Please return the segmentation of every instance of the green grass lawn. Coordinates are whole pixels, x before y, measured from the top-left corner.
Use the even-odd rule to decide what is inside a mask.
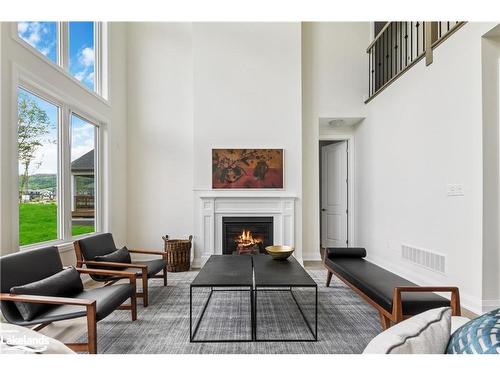
[[[57,239],[57,205],[54,203],[23,203],[19,205],[19,238],[21,246]],[[72,232],[73,236],[94,232],[94,225],[74,225],[72,228]]]

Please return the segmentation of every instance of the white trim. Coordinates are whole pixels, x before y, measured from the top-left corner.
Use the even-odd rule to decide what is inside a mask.
[[[78,100],[71,96],[44,80],[33,74],[18,64],[13,62],[12,65],[13,72],[13,85],[16,91],[20,81],[25,86],[29,86],[34,90],[43,93],[42,97],[46,98],[51,102],[61,107],[66,104],[70,107],[77,109],[79,113],[87,119],[96,124],[102,125],[110,122],[107,118],[98,112],[95,111],[90,107],[80,104]],[[17,113],[17,101],[17,99],[14,106]],[[17,122],[17,114],[16,115],[16,124]],[[88,90],[87,93],[91,93]]]
[[[34,56],[35,56],[72,81],[82,90],[96,98],[108,107],[111,107],[111,102],[108,97],[108,92],[102,93],[89,90],[83,83],[79,81],[71,74],[67,68],[67,58],[63,54],[67,49],[67,42],[61,42],[62,39],[68,39],[63,36],[68,34],[68,27],[63,25],[68,23],[66,22],[58,22],[58,42],[57,51],[58,61],[55,63],[21,38],[19,37],[17,29],[17,22],[12,22],[11,31],[11,36],[14,41],[24,48]],[[107,69],[107,67],[99,67],[95,59],[94,66],[94,73],[101,69]],[[107,53],[105,50],[101,48],[100,53],[101,56]],[[99,61],[103,60],[101,57]]]
[[[212,254],[222,254],[222,225],[223,217],[232,216],[268,216],[273,217],[273,235],[275,244],[295,246],[295,239],[296,197],[276,196],[261,196],[251,195],[235,197],[221,196],[204,196],[198,195],[196,204],[198,229],[195,238],[196,247],[193,266],[198,266],[204,263]],[[293,252],[296,259],[302,263],[302,254],[300,250]],[[197,251],[199,246],[201,252]]]
[[[491,300],[482,300],[482,312],[484,313],[488,312],[492,310],[500,307],[500,299],[496,299]]]
[[[105,232],[91,232],[93,233],[84,234],[72,237],[71,240],[63,240],[63,239],[47,241],[21,247],[20,247],[19,251],[28,251],[40,249],[47,247],[54,246],[58,247],[60,253],[64,253],[74,251],[71,249],[65,247],[72,244],[74,240],[78,240],[100,234]]]

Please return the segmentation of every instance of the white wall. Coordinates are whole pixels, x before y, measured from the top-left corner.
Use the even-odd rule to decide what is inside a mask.
[[[125,223],[126,187],[125,181],[126,169],[125,157],[126,153],[125,108],[126,79],[125,74],[126,61],[125,56],[125,25],[121,23],[109,23],[110,90],[108,103],[99,100],[78,84],[26,48],[21,45],[12,38],[12,24],[4,22],[1,25],[1,126],[0,131],[1,137],[1,187],[0,206],[1,210],[0,249],[2,254],[18,251],[17,222],[18,218],[17,201],[17,181],[12,180],[13,170],[17,170],[17,155],[15,139],[16,124],[12,124],[13,112],[17,110],[17,97],[12,95],[16,85],[13,81],[13,67],[20,71],[26,70],[30,76],[42,86],[51,88],[57,95],[72,103],[77,103],[79,108],[106,122],[104,129],[104,141],[107,145],[105,155],[104,210],[109,212],[108,219],[104,224],[104,229],[113,231],[119,241],[124,241],[126,232]],[[63,261],[67,264],[71,263],[74,257],[71,251],[63,253]]]
[[[194,23],[193,28],[194,90],[194,189],[203,190],[211,188],[211,148],[283,148],[285,157],[285,183],[284,192],[297,195],[296,212],[297,219],[295,244],[297,257],[301,255],[301,132],[301,23]],[[199,232],[197,222],[195,232]]]
[[[302,71],[303,93],[302,145],[303,149],[303,238],[304,260],[316,260],[320,258],[320,239],[319,222],[320,218],[319,187],[319,148],[318,143],[320,138],[351,137],[354,129],[329,130],[323,123],[320,128],[320,120],[327,118],[361,118],[365,116],[364,98],[368,91],[366,73],[367,58],[365,50],[369,43],[369,23],[353,23],[332,22],[328,23],[302,23]]]
[[[487,310],[500,305],[500,252],[499,248],[500,242],[499,226],[500,202],[499,203],[500,186],[499,117],[500,96],[499,92],[500,76],[500,26],[497,26],[493,31],[488,33],[488,37],[482,39],[482,86],[483,108],[483,261],[482,275],[483,293],[483,309]]]
[[[427,68],[422,60],[367,105],[367,118],[356,131],[356,164],[358,244],[367,248],[370,259],[420,284],[455,285],[460,288],[462,301],[465,306],[479,312],[482,307],[482,267],[483,177],[481,61],[481,36],[493,26],[489,24],[468,23],[434,51],[434,63]],[[401,258],[401,244],[408,244],[446,254],[446,273],[442,275],[405,262]],[[447,184],[464,184],[465,196],[447,197]]]
[[[193,112],[192,97],[193,93],[192,46],[192,27],[190,23],[128,23],[127,59],[128,63],[128,153],[127,157],[128,169],[128,192],[127,205],[123,207],[123,213],[127,218],[127,246],[157,249],[163,246],[161,236],[165,234],[175,237],[186,237],[193,232],[192,218],[193,208]]]

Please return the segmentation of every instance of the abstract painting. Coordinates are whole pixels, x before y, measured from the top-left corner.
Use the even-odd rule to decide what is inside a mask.
[[[283,149],[212,149],[212,187],[215,189],[283,189]]]

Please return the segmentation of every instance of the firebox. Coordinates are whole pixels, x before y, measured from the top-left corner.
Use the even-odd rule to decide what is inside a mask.
[[[222,250],[223,254],[252,254],[265,253],[265,247],[273,244],[273,217],[222,217]]]

